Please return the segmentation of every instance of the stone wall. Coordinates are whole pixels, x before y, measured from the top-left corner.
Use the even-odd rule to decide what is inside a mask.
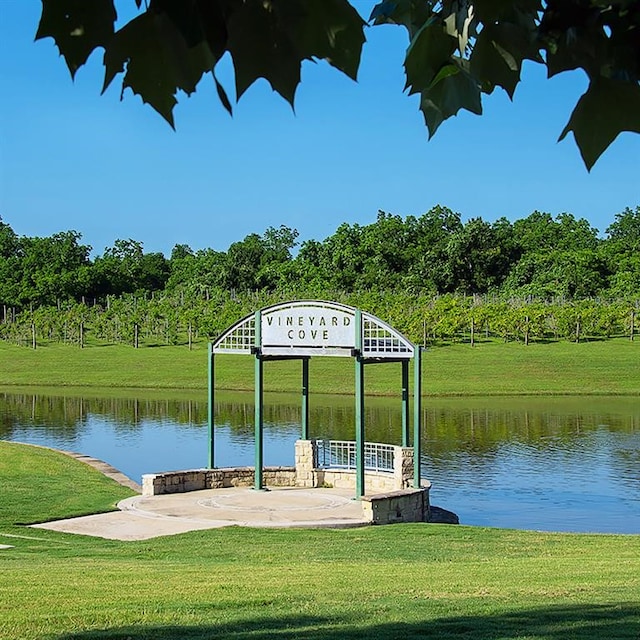
[[[356,475],[354,470],[328,469],[319,469],[314,471],[313,476],[315,484],[310,486],[323,487],[329,487],[341,489],[356,489]],[[365,472],[365,490],[369,493],[394,491],[398,488],[394,474],[387,472]]]
[[[263,469],[263,485],[267,487],[332,487],[340,489],[356,489],[356,475],[354,470],[340,469],[319,469],[317,465],[317,448],[314,440],[298,440],[295,444],[295,467],[267,467]],[[255,485],[254,471],[253,467],[233,467],[229,468],[200,469],[143,475],[142,495],[154,495],[186,492],[191,491],[232,487],[250,487]],[[413,448],[396,446],[394,452],[394,470],[387,472],[365,471],[365,490],[367,495],[392,492],[410,488],[413,482]]]
[[[142,494],[146,496],[187,492],[192,491],[233,487],[254,487],[255,479],[253,467],[234,467],[219,469],[200,469],[143,475],[143,481]],[[265,467],[263,471],[263,482],[264,486],[283,487],[296,486],[296,472],[294,467]]]
[[[142,495],[146,496],[153,495],[180,493],[199,490],[206,488],[206,475],[209,469],[197,469],[195,470],[181,471],[152,474],[144,474],[142,477]]]
[[[385,524],[415,522],[425,522],[429,520],[429,486],[415,489],[408,489],[382,494],[362,496],[363,516],[373,524]]]

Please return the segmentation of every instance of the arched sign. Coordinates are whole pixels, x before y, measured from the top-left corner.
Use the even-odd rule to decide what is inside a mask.
[[[386,359],[413,358],[415,346],[405,337],[379,318],[350,306],[332,302],[316,301],[294,301],[268,307],[244,318],[224,333],[213,345],[214,353],[254,353],[257,348],[264,355],[298,357],[307,356],[352,356],[358,353],[365,357]]]

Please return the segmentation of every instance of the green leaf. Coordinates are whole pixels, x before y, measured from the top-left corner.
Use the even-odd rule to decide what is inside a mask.
[[[548,77],[550,78],[562,72],[582,68],[587,72],[590,77],[598,75],[603,64],[606,59],[609,46],[606,36],[598,29],[577,30],[571,27],[566,33],[553,42],[547,48],[546,62],[548,71]]]
[[[246,2],[239,6],[232,14],[227,22],[228,34],[228,47],[232,57],[235,70],[236,90],[238,100],[250,86],[259,78],[265,78],[277,92],[292,105],[295,92],[300,80],[300,60],[296,55],[293,44],[278,22],[278,17],[270,3]]]
[[[456,40],[447,34],[440,24],[427,24],[414,36],[408,49],[404,65],[407,79],[405,89],[409,88],[409,94],[419,93],[429,87],[440,70],[446,65],[451,64],[451,57],[456,48]]]
[[[437,129],[444,120],[455,115],[462,108],[480,115],[482,111],[480,89],[476,80],[465,70],[455,63],[442,68],[430,87],[421,93],[421,103],[420,108],[423,113],[429,132],[429,138],[433,137]]]
[[[516,87],[520,79],[520,74],[522,58],[517,58],[501,44],[501,33],[507,25],[488,25],[481,31],[476,40],[470,60],[472,73],[483,83],[488,83],[492,86],[496,85],[502,87],[512,99]]]
[[[174,126],[172,111],[177,102],[175,95],[179,88],[189,94],[193,92],[203,73],[212,70],[216,60],[205,42],[189,48],[180,32],[166,14],[154,11],[147,11],[134,19],[116,33],[106,50],[104,58],[105,70],[103,93],[117,74],[125,71],[121,93],[128,87],[165,118],[170,125]]]
[[[355,80],[359,66],[362,48],[365,41],[363,29],[365,23],[350,3],[345,0],[298,0],[298,8],[295,10],[295,3],[284,3],[277,5],[283,23],[301,59],[321,58]]]
[[[588,89],[578,102],[566,126],[560,136],[559,142],[572,130],[584,162],[589,172],[600,156],[622,131],[640,133],[640,85],[636,82],[629,82],[600,77],[591,81]]]
[[[502,87],[508,94],[512,98],[520,78],[522,63],[525,58],[538,62],[542,62],[539,54],[535,31],[531,25],[516,24],[509,22],[485,25],[478,35],[470,58],[472,74],[477,77],[483,88],[487,85],[492,89],[496,85]]]
[[[208,0],[196,0],[199,19],[202,32],[211,52],[218,61],[227,51],[228,37],[226,22],[224,13],[221,5],[219,2]]]
[[[43,5],[40,23],[36,35],[36,40],[48,37],[53,38],[73,77],[80,66],[84,64],[95,48],[106,46],[113,36],[116,16],[113,0],[92,0],[88,2],[84,0],[42,0]]]
[[[217,94],[220,100],[224,107],[231,116],[233,112],[231,103],[226,92],[221,84],[218,80],[214,72],[212,70],[212,74],[216,88]]]
[[[369,21],[375,25],[388,24],[403,25],[407,30],[411,39],[415,36],[415,34],[437,15],[433,9],[431,3],[425,2],[417,2],[414,0],[384,0],[375,5],[370,16]]]
[[[527,23],[538,16],[543,9],[542,0],[516,0],[513,2],[506,2],[503,0],[475,0],[473,4],[475,13],[477,17],[485,26],[496,23],[506,22],[522,24]]]
[[[288,0],[284,2],[249,0],[235,7],[227,22],[229,40],[228,47],[233,59],[236,76],[236,87],[238,98],[259,78],[265,78],[277,92],[293,105],[295,91],[300,81],[300,67],[303,60],[324,59],[354,79],[359,65],[362,46],[364,42],[363,28],[365,23],[347,0]]]

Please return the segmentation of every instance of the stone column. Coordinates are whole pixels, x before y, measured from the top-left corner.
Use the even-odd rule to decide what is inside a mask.
[[[296,480],[296,486],[301,487],[315,487],[315,475],[316,445],[314,440],[298,440],[295,444],[295,458]]]
[[[413,476],[414,448],[409,447],[394,446],[394,483],[397,490],[405,489],[412,486]]]

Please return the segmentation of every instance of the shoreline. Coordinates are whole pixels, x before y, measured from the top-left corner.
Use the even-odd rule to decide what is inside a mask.
[[[30,447],[34,447],[51,451],[62,454],[79,461],[97,470],[104,476],[113,480],[119,484],[134,491],[138,494],[142,493],[142,486],[130,478],[124,473],[103,460],[78,452],[71,451],[48,446],[13,440],[1,440],[4,442]]]
[[[185,395],[207,396],[207,389],[201,387],[157,386],[145,386],[87,385],[0,383],[0,393],[12,393],[31,392],[35,390],[50,391],[65,391],[74,396],[82,396],[87,392],[98,390],[105,393],[99,396],[109,396],[111,391],[115,395],[122,395],[135,392],[142,394],[164,394],[168,392]],[[561,398],[565,397],[588,398],[640,398],[640,392],[616,391],[607,392],[601,391],[580,392],[568,390],[534,392],[529,391],[515,392],[479,392],[423,393],[420,397],[430,399],[496,398]],[[217,387],[215,392],[246,394],[254,394],[253,388],[224,387]],[[322,390],[313,392],[313,396],[332,397],[353,397],[352,392],[332,392]],[[296,396],[300,393],[295,389],[266,389],[264,395],[285,395]],[[365,397],[382,398],[397,398],[400,394],[369,391]]]

